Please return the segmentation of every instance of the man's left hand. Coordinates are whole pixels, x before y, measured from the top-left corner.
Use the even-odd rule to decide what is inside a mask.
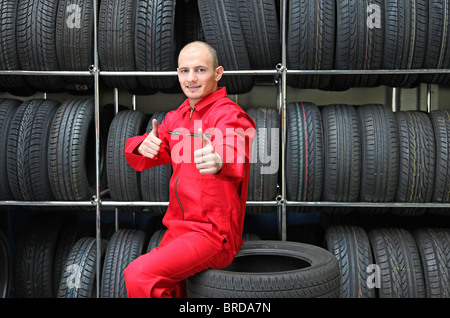
[[[194,161],[198,170],[199,170],[200,174],[215,174],[219,172],[222,168],[223,164],[222,159],[219,154],[215,152],[211,142],[203,133],[201,128],[197,131],[199,136],[202,140],[203,144],[203,148],[199,149],[194,152]]]

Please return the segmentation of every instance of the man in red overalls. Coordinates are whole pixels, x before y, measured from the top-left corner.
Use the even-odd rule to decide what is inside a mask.
[[[160,126],[154,119],[152,132],[128,139],[126,144],[125,155],[130,166],[139,171],[158,165],[172,164],[173,174],[170,183],[170,202],[162,223],[168,228],[158,247],[134,260],[124,271],[126,287],[129,297],[186,297],[184,279],[208,268],[223,268],[229,265],[243,244],[242,235],[250,169],[250,149],[256,133],[254,121],[236,104],[228,98],[225,87],[218,88],[218,83],[223,73],[223,67],[219,66],[216,51],[209,44],[197,41],[186,45],[180,53],[178,61],[178,76],[181,87],[187,98],[179,108],[168,113]]]

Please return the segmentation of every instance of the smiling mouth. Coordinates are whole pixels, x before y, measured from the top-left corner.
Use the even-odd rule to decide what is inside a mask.
[[[186,87],[188,91],[193,92],[195,92],[201,88],[201,86],[191,86],[187,85]]]

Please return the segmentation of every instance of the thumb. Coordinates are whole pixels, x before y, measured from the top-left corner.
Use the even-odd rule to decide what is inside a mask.
[[[158,121],[155,119],[153,119],[152,124],[153,128],[152,129],[153,134],[157,137],[158,137]]]
[[[201,128],[199,129],[198,130],[198,134],[201,139],[203,143],[203,147],[207,147],[206,146],[211,144],[211,142],[207,137],[205,134],[204,135]]]

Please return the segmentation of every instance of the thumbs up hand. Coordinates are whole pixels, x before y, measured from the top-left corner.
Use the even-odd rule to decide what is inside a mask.
[[[199,136],[202,140],[203,144],[203,148],[199,149],[194,152],[194,161],[198,170],[199,170],[200,174],[215,174],[221,170],[223,165],[222,159],[219,154],[215,152],[211,142],[203,133],[201,128],[197,131]]]
[[[162,142],[158,137],[158,121],[154,118],[152,122],[153,127],[152,130],[146,138],[141,144],[138,149],[139,153],[146,157],[153,158],[157,155],[161,147]]]

